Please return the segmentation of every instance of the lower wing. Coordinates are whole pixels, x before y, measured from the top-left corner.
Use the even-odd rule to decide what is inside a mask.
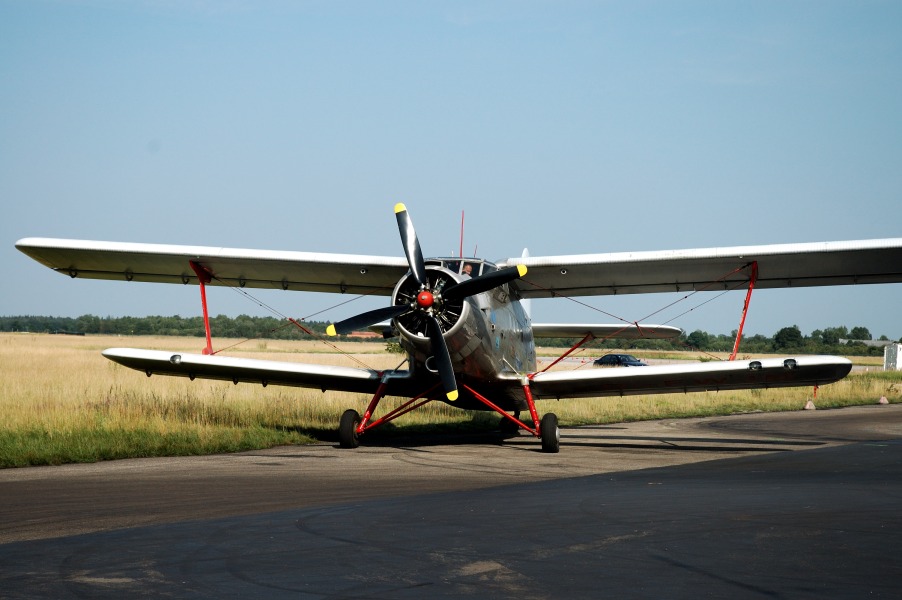
[[[582,337],[590,335],[597,339],[606,339],[610,338],[623,339],[666,339],[679,337],[683,331],[679,328],[671,326],[654,324],[638,323],[610,324],[571,324],[549,323],[531,323],[534,338],[549,338]]]
[[[840,380],[851,371],[852,363],[845,358],[830,356],[801,356],[797,358],[776,358],[752,360],[712,362],[686,365],[668,365],[641,367],[568,371],[552,371],[536,374],[531,381],[532,392],[540,398],[577,398],[708,391],[716,391],[823,385]]]
[[[300,387],[317,389],[374,394],[382,381],[386,382],[386,395],[407,395],[416,385],[409,371],[378,371],[369,369],[253,359],[127,348],[111,348],[101,352],[105,357],[124,366],[153,375],[160,375],[229,381],[236,383],[253,383]]]
[[[829,356],[803,356],[796,358],[781,358],[625,368],[543,372],[532,377],[530,387],[538,398],[569,398],[614,396],[822,385],[840,380],[851,371],[852,363],[845,358]],[[252,383],[374,394],[384,380],[386,395],[411,397],[421,393],[435,382],[415,379],[410,371],[380,371],[358,368],[275,361],[126,348],[111,348],[102,352],[105,357],[124,366],[153,375],[162,375]],[[510,386],[519,388],[523,380],[509,380]]]

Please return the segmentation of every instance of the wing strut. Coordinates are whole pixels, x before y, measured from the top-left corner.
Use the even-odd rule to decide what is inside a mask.
[[[758,276],[758,265],[757,261],[753,261],[750,266],[751,270],[751,273],[749,285],[743,308],[741,319],[734,344],[732,352],[728,360],[732,361],[735,360],[739,347],[746,318],[752,293]]]
[[[210,282],[212,278],[210,273],[204,267],[193,261],[188,262],[196,274],[199,282],[206,339],[206,346],[201,353],[204,355],[213,355],[211,336],[211,331],[209,321],[207,303],[205,291],[205,284]]]

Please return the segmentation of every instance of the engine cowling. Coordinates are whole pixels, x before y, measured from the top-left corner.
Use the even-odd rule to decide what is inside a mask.
[[[408,274],[397,283],[392,294],[393,305],[418,306],[421,310],[413,310],[396,318],[395,323],[401,334],[403,340],[408,340],[417,355],[429,355],[431,350],[430,346],[427,317],[430,312],[436,317],[445,338],[455,333],[460,328],[468,313],[469,307],[465,299],[449,300],[443,297],[442,290],[460,281],[462,277],[444,267],[435,265],[426,265],[428,284],[427,289],[423,290],[412,274]]]

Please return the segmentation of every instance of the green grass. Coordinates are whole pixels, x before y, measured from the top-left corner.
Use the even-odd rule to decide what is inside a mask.
[[[96,349],[124,345],[196,351],[196,338],[138,338],[134,339],[0,334],[0,467],[88,462],[132,457],[177,456],[241,451],[320,440],[335,441],[338,418],[347,407],[362,412],[370,397],[360,394],[324,393],[317,390],[257,386],[154,376],[150,378],[105,360]],[[657,395],[538,402],[539,413],[556,412],[562,425],[603,424],[630,421],[801,409],[814,392],[811,388],[784,388],[776,390]],[[424,435],[493,430],[500,418],[493,413],[463,411],[435,401],[367,436]],[[873,371],[855,373],[818,391],[816,405],[823,408],[875,403],[883,395],[891,402],[902,402],[902,372]],[[245,351],[256,358],[353,365],[344,356],[320,353],[308,342],[267,341]],[[382,346],[354,343],[346,345],[373,368],[392,368],[399,362],[397,354],[368,354]],[[400,399],[384,399],[376,417],[399,405]]]
[[[239,427],[224,427],[203,431],[187,428],[166,432],[143,429],[126,429],[115,427],[102,426],[78,428],[62,432],[36,428],[16,431],[0,431],[0,468],[91,462],[127,458],[166,456],[182,456],[244,451],[281,445],[310,443],[312,438],[296,431],[274,429],[261,426]]]

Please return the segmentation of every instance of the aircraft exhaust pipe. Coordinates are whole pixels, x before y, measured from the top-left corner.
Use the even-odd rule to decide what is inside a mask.
[[[424,364],[425,368],[430,372],[435,374],[439,372],[435,364],[435,356],[433,355],[427,358]]]

